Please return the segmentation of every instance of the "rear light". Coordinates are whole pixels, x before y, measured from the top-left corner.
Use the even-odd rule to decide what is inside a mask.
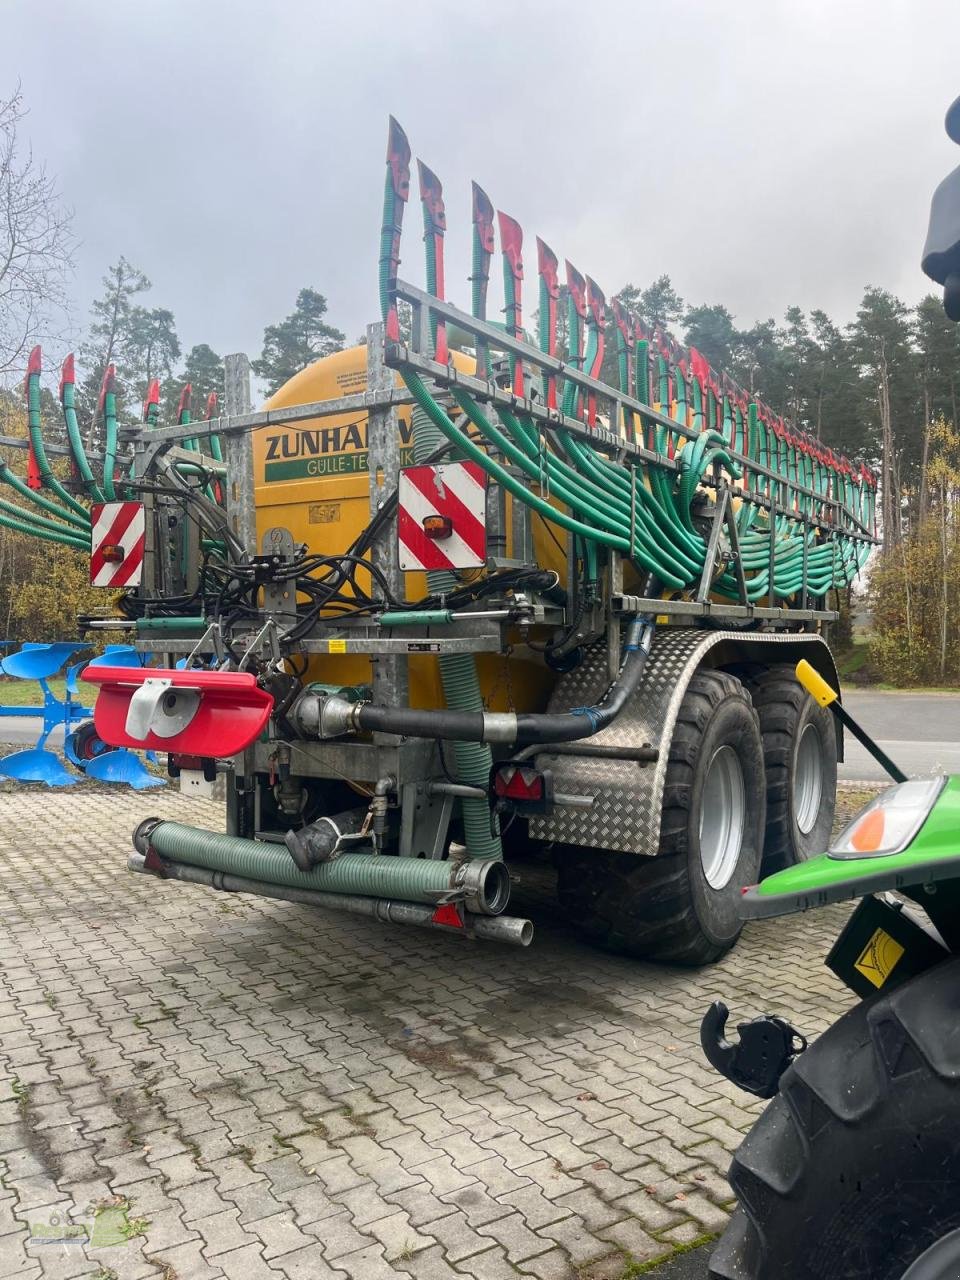
[[[257,738],[268,721],[275,700],[258,685],[252,672],[144,669],[90,665],[80,674],[83,681],[100,686],[93,716],[98,735],[108,744],[206,758],[224,758],[238,754]]]
[[[492,773],[492,790],[495,797],[506,805],[521,812],[542,813],[551,809],[553,801],[553,777],[551,771],[544,771],[523,763],[507,761],[494,766]]]
[[[205,757],[170,752],[167,759],[167,768],[168,774],[171,778],[178,779],[182,772],[192,772],[201,774],[207,782],[215,782],[217,774],[216,759]]]
[[[445,539],[451,537],[453,532],[453,525],[452,520],[449,516],[439,515],[428,515],[423,518],[422,523],[424,532],[427,537],[434,539]]]
[[[945,783],[945,779],[941,777],[928,780],[912,780],[889,788],[883,792],[844,829],[830,847],[828,855],[836,860],[889,855],[901,852],[910,845],[931,811]]]
[[[123,547],[118,544],[105,544],[100,547],[100,556],[103,561],[109,563],[122,563],[125,557],[125,552]]]

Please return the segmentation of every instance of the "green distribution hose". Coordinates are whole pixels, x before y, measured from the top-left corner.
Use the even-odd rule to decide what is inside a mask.
[[[75,389],[75,367],[73,354],[69,354],[65,359],[61,370],[60,391],[60,400],[69,443],[72,455],[83,484],[92,501],[99,502],[105,501],[104,493],[94,477],[83,443],[76,412]]]
[[[89,514],[86,508],[68,492],[53,473],[48,462],[42,438],[41,427],[40,382],[41,365],[40,348],[36,347],[31,354],[28,366],[27,387],[28,430],[32,448],[39,470],[42,483],[78,518],[82,527],[89,527]]]
[[[115,481],[118,428],[115,382],[115,366],[110,363],[105,370],[100,399],[100,406],[103,412],[105,433],[103,480],[103,489],[107,502],[116,500]]]
[[[0,500],[0,510],[38,534],[43,530],[56,535],[58,539],[88,550],[90,541],[77,531],[60,523],[41,516],[4,500]]]
[[[484,707],[474,656],[468,653],[458,654],[441,654],[437,659],[446,706],[452,710],[483,713]],[[491,831],[491,814],[487,799],[461,799],[466,847],[471,858],[493,858],[502,856],[500,837]],[[486,744],[456,741],[452,745],[458,781],[487,790],[492,766],[491,750]],[[412,417],[414,461],[420,463],[442,444],[444,437],[421,407],[415,406]],[[433,571],[426,574],[429,594],[442,596],[455,590],[461,585],[453,572]]]
[[[652,466],[647,469],[649,484],[634,486],[636,499],[632,530],[630,514],[631,475],[628,467],[605,458],[569,433],[557,432],[576,465],[567,469],[562,459],[539,448],[536,423],[500,411],[498,427],[462,388],[453,388],[454,400],[480,435],[532,480],[539,482],[546,464],[551,490],[574,513],[569,517],[513,477],[480,446],[469,440],[412,370],[402,370],[404,380],[416,402],[447,440],[480,464],[494,480],[548,519],[592,542],[625,552],[641,567],[658,575],[667,587],[682,588],[697,582],[701,573],[707,547],[694,525],[690,502],[716,463],[738,476],[740,467],[729,456],[722,433],[707,431],[684,445],[679,454],[680,477],[674,491],[667,474]],[[852,581],[870,548],[844,550],[837,565],[834,543],[817,543],[812,530],[797,538],[789,534],[790,519],[783,517],[761,532],[748,533],[741,547],[749,599],[757,602],[769,592],[769,538],[775,538],[774,591],[783,599],[803,589],[803,540],[807,538],[808,589],[821,595],[838,573],[843,581]],[[732,572],[718,578],[716,589],[735,597],[738,587]]]
[[[88,533],[89,527],[88,523],[80,520],[73,512],[65,510],[62,506],[35,492],[12,471],[5,462],[0,461],[0,481],[10,486],[16,493],[32,502],[38,509],[56,517],[65,522],[64,532],[74,535]]]
[[[39,538],[45,541],[54,542],[79,550],[89,552],[90,547],[89,537],[85,542],[81,536],[73,537],[67,533],[51,532],[32,521],[28,522],[5,514],[0,516],[0,527]],[[14,504],[1,503],[0,509],[6,509]]]

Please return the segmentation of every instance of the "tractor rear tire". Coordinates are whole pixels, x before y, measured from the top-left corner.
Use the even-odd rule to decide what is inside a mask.
[[[884,995],[858,1005],[829,1029],[783,1074],[778,1095],[769,1105],[734,1156],[729,1179],[740,1205],[710,1261],[713,1280],[953,1280],[960,1274],[960,966],[960,959],[951,959]]]
[[[741,887],[758,879],[765,814],[763,752],[757,714],[741,681],[727,673],[709,670],[695,674],[682,701],[671,744],[664,788],[659,855],[653,856],[565,847],[558,855],[558,891],[561,904],[585,939],[605,949],[634,957],[692,966],[715,962],[734,945],[743,927],[738,910]]]
[[[829,846],[836,804],[837,764],[837,736],[832,712],[816,703],[800,684],[791,665],[778,665],[762,669],[750,678],[748,684],[759,718],[763,744],[767,783],[766,828],[763,851],[762,874],[769,874],[824,852]]]

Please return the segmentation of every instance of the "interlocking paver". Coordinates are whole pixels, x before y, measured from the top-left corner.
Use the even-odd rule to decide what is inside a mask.
[[[191,1222],[192,1229],[199,1234],[203,1241],[202,1251],[205,1258],[212,1261],[219,1254],[242,1248],[254,1242],[249,1233],[238,1224],[239,1211],[235,1208],[229,1208],[210,1216],[196,1219]]]
[[[270,1217],[258,1220],[249,1224],[248,1231],[264,1244],[264,1259],[271,1259],[307,1247],[314,1242],[314,1237],[307,1235],[296,1226],[289,1213],[282,1211]]]
[[[33,790],[0,793],[0,914],[0,1142],[0,1278],[67,1280],[108,1263],[126,1280],[167,1273],[183,1280],[376,1280],[380,1277],[570,1280],[620,1276],[627,1253],[642,1260],[722,1226],[732,1199],[724,1177],[733,1148],[760,1108],[702,1062],[697,1034],[700,1011],[720,992],[743,1018],[773,1007],[814,1035],[850,1003],[820,960],[846,909],[750,927],[735,952],[709,971],[681,973],[627,962],[581,948],[535,890],[546,869],[531,865],[522,875],[540,937],[529,952],[513,953],[266,900],[244,899],[127,875],[128,832],[147,812],[215,829],[223,825],[221,809],[168,791],[150,799],[78,789],[69,798]],[[61,1205],[74,1218],[115,1194],[148,1220],[145,1237],[103,1250],[25,1248],[27,1223]],[[60,831],[57,890],[47,882],[51,830]]]
[[[275,1274],[285,1276],[289,1280],[344,1280],[347,1274],[343,1269],[331,1267],[324,1258],[321,1244],[315,1243],[305,1248],[278,1258],[273,1263]]]
[[[463,1260],[456,1269],[475,1278],[475,1280],[516,1280],[517,1268],[507,1259],[505,1251],[501,1246]]]
[[[598,1234],[591,1230],[579,1215],[573,1214],[559,1222],[544,1226],[539,1233],[552,1245],[559,1245],[571,1259],[578,1266],[589,1262],[608,1252],[611,1247]]]
[[[519,1213],[514,1213],[505,1217],[486,1224],[478,1229],[478,1233],[488,1235],[505,1249],[508,1259],[515,1264],[538,1253],[545,1252],[550,1246],[550,1242],[530,1230]]]

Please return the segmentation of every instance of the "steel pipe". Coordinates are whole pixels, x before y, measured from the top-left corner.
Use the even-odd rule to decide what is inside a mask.
[[[453,926],[439,924],[433,919],[435,908],[424,904],[297,888],[232,875],[161,858],[162,876],[229,892],[238,892],[368,917],[387,923],[437,929],[449,933],[462,932]],[[467,936],[520,947],[528,947],[533,939],[534,927],[530,920],[517,917],[499,916],[494,917],[465,912],[463,933]],[[139,874],[159,874],[148,869],[143,854],[133,853],[128,860],[128,869]]]

